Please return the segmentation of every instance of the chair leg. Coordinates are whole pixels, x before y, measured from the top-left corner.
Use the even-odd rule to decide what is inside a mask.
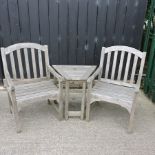
[[[63,101],[59,101],[59,119],[62,120],[63,118]]]
[[[15,100],[13,103],[13,113],[16,125],[16,129],[17,133],[20,133],[21,131],[21,126],[19,116],[17,105],[17,103]]]
[[[133,131],[133,127],[134,117],[136,106],[136,96],[135,94],[135,98],[132,106],[129,120],[128,129],[128,133],[132,133]]]
[[[86,107],[86,121],[89,121],[90,119],[90,104],[91,103],[87,102]]]
[[[12,115],[12,103],[9,93],[8,93],[9,105],[10,112]]]

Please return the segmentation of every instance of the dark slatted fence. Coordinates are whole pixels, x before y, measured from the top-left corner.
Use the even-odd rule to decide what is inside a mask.
[[[18,42],[34,42],[42,44],[48,44],[49,48],[50,62],[52,64],[98,64],[100,55],[101,47],[104,46],[109,46],[117,44],[128,45],[139,49],[141,41],[143,23],[147,2],[147,0],[0,0],[0,45],[5,47]],[[2,65],[1,58],[0,61],[0,79],[3,79]]]

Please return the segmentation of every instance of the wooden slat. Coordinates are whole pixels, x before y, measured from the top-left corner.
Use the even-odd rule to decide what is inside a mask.
[[[115,29],[115,25],[117,18],[116,16],[117,14],[116,10],[118,1],[116,0],[106,0],[105,3],[107,4],[104,4],[108,7],[106,17],[107,18],[106,25],[106,30],[104,36],[105,34],[106,38],[105,42],[107,47],[112,45],[114,41],[115,37],[114,36]]]
[[[68,0],[63,0],[63,1],[61,0],[59,4],[59,30],[60,40],[59,44],[60,42],[59,47],[60,47],[59,50],[60,63],[63,64],[67,64],[68,60],[68,56],[67,52],[68,54],[67,48],[68,44],[67,46],[68,41],[67,34],[68,29],[67,26],[68,10]]]
[[[31,37],[31,41],[34,42],[39,43],[40,41],[39,26],[40,25],[39,22],[39,16],[38,12],[39,14],[38,1],[36,0],[27,0],[29,12],[30,29]]]
[[[18,64],[20,76],[21,79],[24,79],[23,68],[23,66],[21,58],[21,51],[19,50],[17,50],[17,52]]]
[[[118,75],[117,80],[120,80],[121,78],[122,71],[123,63],[124,59],[125,51],[121,51],[121,56],[119,66]]]
[[[105,6],[105,1],[101,0],[100,1],[96,1],[98,2],[97,4],[98,10],[97,25],[97,43],[95,51],[95,64],[97,64],[97,66],[100,59],[100,57],[102,46],[106,45],[104,44],[105,42],[105,36],[106,38],[105,33],[106,29],[102,27],[105,27],[107,19],[107,14],[108,8],[106,4]]]
[[[35,52],[34,49],[31,49],[32,63],[33,69],[33,73],[35,79],[37,77],[36,66]]]
[[[88,20],[87,31],[88,35],[87,33],[88,39],[87,37],[87,42],[86,46],[88,46],[88,48],[86,48],[86,64],[89,65],[93,65],[94,63],[94,52],[96,40],[95,41],[96,34],[96,30],[97,22],[96,24],[97,20],[96,22],[97,18],[97,9],[96,0],[89,0],[88,3],[88,18],[87,16]]]
[[[58,64],[59,62],[59,46],[58,42],[59,38],[59,25],[58,27],[59,19],[59,4],[57,0],[50,0],[49,3],[49,20],[50,36],[50,43],[49,47],[50,49],[50,55],[51,55],[50,59],[53,65],[54,64]]]
[[[137,82],[137,86],[140,87],[141,80],[143,72],[143,70],[145,62],[146,52],[143,52],[143,56],[141,60],[140,68]]]
[[[137,57],[135,54],[134,59],[132,70],[131,76],[130,83],[133,83],[134,82],[134,78],[136,70],[138,57]]]
[[[48,6],[49,0],[42,0],[38,1],[39,3],[39,15],[40,27],[39,26],[40,33],[41,37],[42,35],[41,40],[41,44],[48,44],[49,42],[49,34],[50,36],[49,31],[49,18],[48,16],[49,10],[48,11],[49,7]]]
[[[125,70],[124,81],[125,83],[127,81],[128,75],[130,64],[131,57],[131,53],[128,53],[128,56]]]
[[[19,0],[21,1],[18,1],[19,14],[20,24],[20,29],[22,30],[21,33],[21,40],[24,41],[30,41],[30,34],[29,19],[29,14],[28,10],[27,1],[23,0]]]
[[[14,55],[13,57],[13,52],[11,52],[10,55],[11,66],[13,75],[13,79],[16,79],[17,77],[15,66]]]
[[[79,11],[78,22],[78,42],[77,57],[77,64],[84,65],[85,63],[85,51],[84,47],[85,49],[86,36],[87,20],[87,2],[89,1],[85,0],[79,0],[79,9],[78,13]]]
[[[20,39],[20,32],[19,19],[19,15],[17,7],[18,9],[18,1],[16,0],[8,0],[8,10],[9,8],[8,12],[9,16],[10,28],[11,31],[10,32],[11,38],[13,42],[18,42]]]
[[[24,54],[26,67],[27,78],[28,78],[32,77],[30,75],[30,68],[28,56],[28,52],[27,48],[24,48]]]
[[[108,52],[107,61],[106,65],[105,78],[108,78],[108,76],[110,65],[111,52]]]
[[[69,20],[68,18],[69,22],[68,24],[69,28],[69,43],[68,47],[69,45],[68,54],[68,63],[72,65],[75,64],[76,64],[76,59],[77,43],[77,29],[78,13],[78,0],[74,0],[73,2],[72,0],[67,2],[69,2],[69,9],[68,7],[69,11],[68,13],[69,17],[68,16]]]
[[[113,62],[112,71],[111,79],[115,80],[114,79],[114,78],[116,66],[117,59],[118,51],[114,51],[114,58]]]
[[[40,50],[38,50],[38,54],[39,64],[40,73],[40,77],[43,77],[43,67],[42,58],[42,54]]]

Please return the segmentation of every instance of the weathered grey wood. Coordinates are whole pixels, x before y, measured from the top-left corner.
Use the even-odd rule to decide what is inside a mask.
[[[18,44],[12,45],[6,48],[1,48],[1,52],[5,77],[6,86],[8,91],[9,97],[9,101],[10,111],[13,112],[16,124],[17,132],[21,132],[21,123],[19,119],[18,107],[17,106],[18,103],[29,102],[35,102],[39,100],[57,100],[59,105],[58,109],[57,110],[61,119],[63,118],[63,100],[62,83],[64,79],[51,67],[49,65],[48,49],[46,45],[44,46],[38,44],[32,43],[20,43]],[[12,66],[14,66],[13,80],[10,76],[7,65],[6,56],[6,55],[10,55]],[[14,51],[17,51],[17,58],[19,69],[20,77],[18,80],[16,77],[16,73],[15,62],[13,54]],[[30,73],[30,66],[28,56],[28,50],[29,48],[31,53],[32,59],[32,65],[34,74],[34,78],[31,78]],[[24,78],[24,74],[23,64],[21,56],[21,52],[23,48],[24,49],[24,53],[25,61],[26,65],[27,79]],[[41,53],[42,51],[45,55],[45,60],[46,74],[47,75],[43,76],[43,62]],[[57,79],[59,83],[58,87],[55,85],[54,80],[50,80],[50,74],[51,74]],[[38,59],[39,60],[39,64],[40,74],[38,78],[37,76],[37,70],[36,59]],[[36,58],[35,56],[35,52],[38,52],[38,57]]]
[[[141,61],[139,73],[137,82],[137,86],[140,87],[141,80],[142,78],[143,70],[145,62],[146,52],[143,52],[143,55]]]
[[[24,48],[24,52],[25,60],[26,68],[27,78],[30,78],[30,67],[28,57],[28,52],[27,48]]]
[[[65,98],[65,118],[67,121],[68,117],[69,113],[68,115],[69,102],[69,81],[66,81],[66,88],[65,93],[66,91]]]
[[[114,80],[114,78],[116,66],[117,59],[118,51],[115,51],[114,55],[114,59],[112,68],[112,72],[111,79]]]
[[[83,81],[87,80],[87,78],[91,75],[94,70],[95,70],[96,66],[91,66],[75,65],[53,65],[54,68],[67,80],[73,81],[78,80],[76,81],[85,80]]]
[[[108,78],[109,70],[110,64],[111,52],[109,52],[108,55],[106,66],[105,77],[106,78]]]
[[[24,79],[23,68],[23,66],[21,58],[21,51],[19,50],[17,50],[17,54],[18,62],[20,77],[22,79]]]
[[[35,52],[33,48],[31,50],[32,63],[33,71],[34,78],[37,78],[36,63]]]
[[[130,62],[131,57],[131,53],[128,53],[128,56],[126,65],[124,78],[124,82],[127,82],[128,75]]]
[[[40,73],[40,77],[43,77],[43,67],[42,58],[42,54],[40,50],[39,50],[38,54],[39,60],[39,67]]]
[[[84,118],[85,110],[85,105],[86,95],[85,97],[86,91],[86,82],[84,82],[83,85],[83,92],[81,93],[83,93],[81,107],[81,120],[85,119]]]
[[[132,129],[133,125],[133,121],[135,109],[136,101],[135,102],[135,97],[139,90],[141,80],[143,71],[146,53],[144,51],[143,53],[135,49],[129,47],[121,46],[114,46],[106,48],[104,52],[103,50],[101,56],[108,54],[108,57],[106,67],[106,73],[105,78],[101,79],[99,79],[96,81],[94,86],[92,86],[92,82],[94,81],[97,76],[99,76],[101,71],[103,67],[101,64],[98,69],[91,75],[87,81],[88,83],[87,99],[86,108],[86,119],[88,122],[90,115],[90,105],[94,102],[99,101],[103,101],[119,105],[124,108],[128,111],[130,115],[129,126],[128,130],[130,131]],[[116,62],[118,58],[117,57],[117,51],[121,51],[121,56],[119,66],[119,71],[118,75],[117,80],[114,79],[114,75]],[[130,82],[128,82],[129,67],[131,56],[131,54],[133,54],[135,58],[134,59],[132,73]],[[124,60],[124,54],[126,51],[128,55],[125,70],[125,74],[122,81],[121,78],[122,68]],[[140,59],[141,61],[138,77],[137,83],[135,83],[133,79],[134,79],[135,71],[137,67],[137,59]],[[108,76],[109,64],[113,61],[112,72],[112,76],[110,79]],[[110,61],[110,55],[113,50],[115,52],[114,57],[114,59]],[[100,64],[104,63],[103,62],[103,59],[99,59],[101,60]]]
[[[65,94],[66,92],[65,99],[65,116],[66,120],[67,120],[69,116],[80,116],[82,120],[83,118],[84,120],[85,109],[86,95],[85,97],[86,91],[86,81],[91,74],[95,71],[96,66],[91,66],[73,65],[53,65],[53,67],[57,72],[63,76],[66,83],[65,84]],[[83,86],[82,93],[81,110],[79,111],[69,111],[68,106],[69,108],[69,94],[71,82],[77,82],[82,83],[82,88]],[[101,67],[99,71],[100,73],[101,71]],[[56,76],[58,76],[57,74]],[[51,68],[52,70],[52,67]]]
[[[117,80],[120,80],[121,78],[122,71],[123,63],[125,52],[126,51],[121,51],[121,56],[119,66],[118,75]]]
[[[137,104],[136,105],[137,101],[136,103],[137,92],[134,97],[133,103],[130,115],[128,128],[128,132],[131,133],[133,130],[133,126],[134,116]]]
[[[138,57],[136,56],[135,55],[134,60],[132,70],[131,76],[130,83],[133,83],[134,82],[134,78],[137,64]]]
[[[13,78],[16,79],[17,77],[15,66],[15,61],[14,60],[13,51],[10,55],[11,66],[12,68]]]

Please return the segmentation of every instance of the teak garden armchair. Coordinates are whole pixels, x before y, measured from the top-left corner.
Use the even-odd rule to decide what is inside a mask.
[[[55,100],[57,101],[59,106],[55,106],[57,110],[61,119],[63,116],[63,102],[62,87],[61,82],[62,84],[63,79],[49,64],[48,48],[45,44],[44,46],[34,43],[18,43],[5,48],[1,48],[1,52],[2,58],[5,77],[4,83],[5,81],[6,85],[6,86],[10,103],[10,109],[11,113],[13,112],[16,124],[17,132],[21,132],[21,123],[19,120],[18,104],[24,102],[29,102],[36,101],[44,99],[51,100]],[[53,81],[50,77],[50,73],[51,74],[59,81],[58,88],[56,86]]]
[[[145,52],[141,52],[133,48],[125,46],[111,46],[113,47],[104,48],[103,46],[101,54],[100,63],[100,64],[98,68],[91,77],[87,80],[88,84],[87,100],[86,107],[86,119],[88,122],[90,115],[90,107],[93,102],[98,101],[104,101],[110,103],[117,104],[123,107],[128,111],[130,115],[128,131],[130,132],[132,131],[133,121],[136,104],[135,100],[140,87],[141,80],[142,76],[146,53]],[[94,87],[93,85],[93,81],[94,81],[96,77],[98,77],[97,81],[96,81]],[[103,75],[103,78],[100,77]]]

